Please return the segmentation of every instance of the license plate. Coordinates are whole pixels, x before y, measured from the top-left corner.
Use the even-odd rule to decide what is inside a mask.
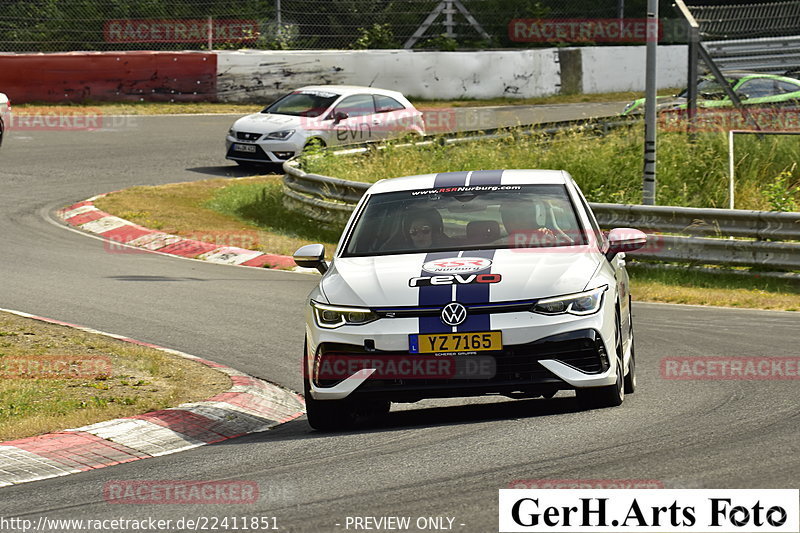
[[[256,146],[254,145],[242,144],[234,144],[234,148],[233,146],[234,151],[253,153],[257,152],[256,151]]]
[[[409,352],[414,353],[461,353],[483,351],[495,351],[502,350],[502,334],[499,330],[491,332],[475,332],[409,335]]]

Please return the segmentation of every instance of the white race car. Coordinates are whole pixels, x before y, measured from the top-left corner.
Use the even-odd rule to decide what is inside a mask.
[[[373,185],[360,201],[348,223],[330,264],[326,262],[322,244],[304,246],[293,256],[299,266],[318,269],[324,276],[308,297],[304,362],[305,394],[309,424],[316,429],[336,429],[364,416],[387,413],[391,402],[414,402],[421,399],[497,394],[513,397],[552,397],[558,390],[575,390],[583,404],[590,407],[616,406],[636,387],[635,362],[628,275],[625,270],[624,252],[643,247],[647,235],[635,229],[617,228],[604,235],[576,183],[566,172],[547,170],[496,170],[441,173],[383,180]]]
[[[307,86],[287,94],[260,112],[240,118],[233,124],[226,138],[226,158],[241,164],[280,163],[291,158],[310,146],[335,146],[373,142],[411,135],[417,137],[425,135],[422,114],[399,92],[368,87],[348,86]]]
[[[4,93],[0,93],[0,147],[11,123],[11,104],[9,99]]]

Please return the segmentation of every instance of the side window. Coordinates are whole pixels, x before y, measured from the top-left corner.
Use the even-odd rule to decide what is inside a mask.
[[[381,95],[374,95],[375,107],[377,113],[382,113],[406,109],[401,103],[394,99],[390,97]]]
[[[742,84],[737,90],[737,92],[746,94],[750,98],[757,98],[771,96],[777,94],[774,81],[770,79],[752,79]]]
[[[355,117],[369,115],[375,113],[375,109],[373,101],[372,95],[354,95],[344,99],[335,108],[334,113],[342,112],[347,113],[348,117]]]
[[[800,85],[796,85],[788,82],[778,81],[777,84],[780,93],[787,93],[800,91]]]

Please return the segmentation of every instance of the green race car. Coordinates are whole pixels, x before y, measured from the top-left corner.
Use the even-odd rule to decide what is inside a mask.
[[[800,80],[792,77],[744,71],[725,71],[724,76],[744,105],[769,107],[784,106],[796,106],[800,104]],[[697,109],[733,107],[732,102],[714,76],[707,75],[698,79],[697,94]],[[657,111],[687,109],[687,89],[685,89],[677,96],[657,98]],[[621,115],[630,116],[644,113],[645,98],[640,98],[627,105]]]

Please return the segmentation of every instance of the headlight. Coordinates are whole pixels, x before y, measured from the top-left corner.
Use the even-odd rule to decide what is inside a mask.
[[[321,327],[330,329],[339,327],[343,325],[363,325],[378,319],[377,315],[368,309],[351,307],[333,306],[316,302],[312,300],[311,303],[317,324]]]
[[[569,313],[575,315],[589,315],[597,312],[601,306],[604,292],[609,288],[606,284],[604,286],[585,292],[543,299],[536,303],[531,310],[536,313],[548,315],[556,315]]]
[[[236,131],[232,128],[228,130],[228,135],[232,137],[235,137],[236,133]]]
[[[280,131],[273,132],[265,136],[267,139],[284,140],[288,138],[293,134],[295,130],[284,130]]]

